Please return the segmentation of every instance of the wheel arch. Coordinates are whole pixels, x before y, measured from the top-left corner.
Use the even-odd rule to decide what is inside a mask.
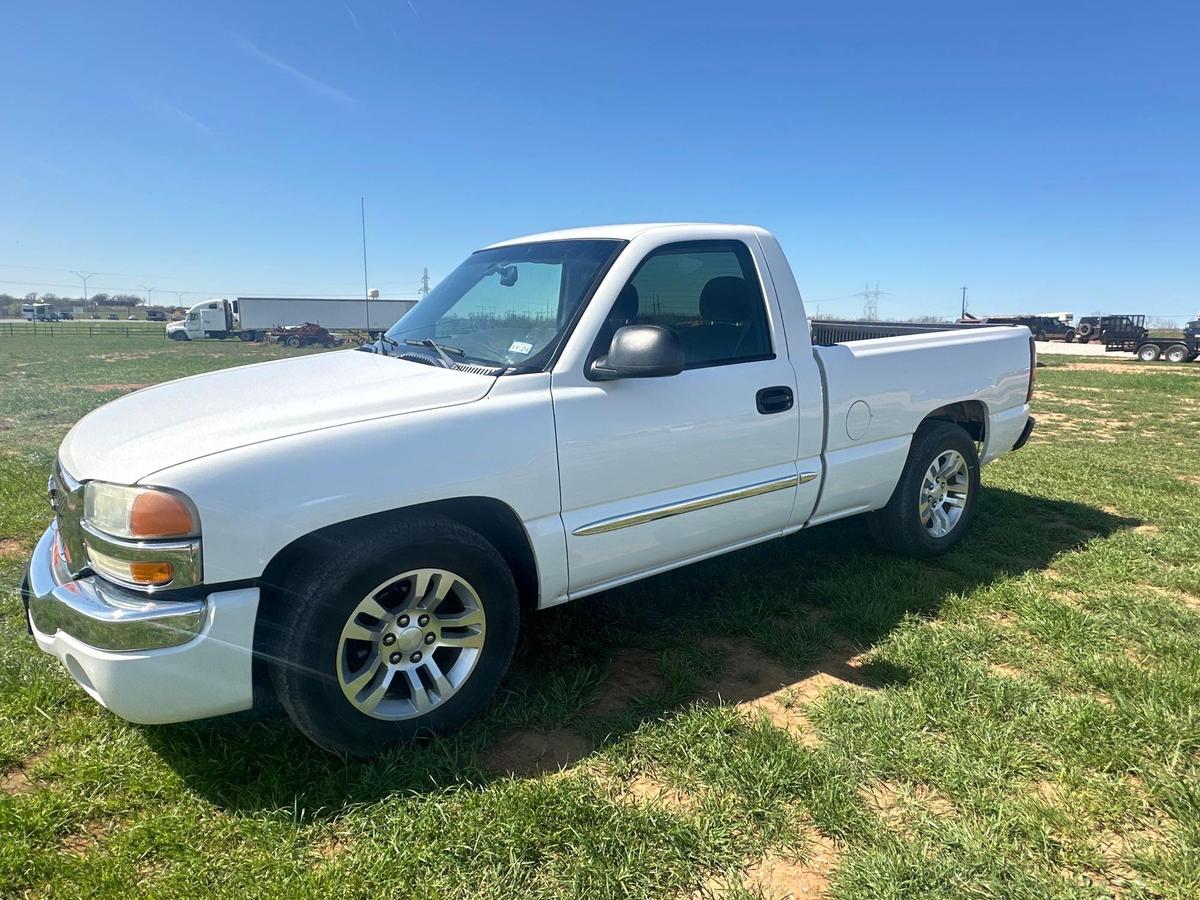
[[[282,584],[288,570],[316,553],[323,552],[332,537],[343,540],[349,535],[386,526],[401,519],[430,514],[441,515],[477,532],[496,548],[511,570],[523,612],[537,609],[540,589],[536,558],[527,530],[516,512],[507,504],[497,499],[483,496],[469,496],[434,501],[378,512],[326,526],[298,537],[278,551],[267,564],[259,581],[265,587]]]
[[[988,413],[985,404],[978,400],[967,400],[941,406],[927,414],[920,424],[923,425],[931,421],[943,421],[953,423],[964,429],[977,444],[983,445],[986,441],[987,433]]]

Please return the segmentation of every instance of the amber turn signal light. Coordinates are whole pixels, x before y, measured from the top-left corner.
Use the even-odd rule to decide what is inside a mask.
[[[183,500],[171,494],[157,491],[147,491],[137,495],[133,502],[130,512],[129,527],[133,536],[147,538],[163,538],[187,536],[195,532],[195,527],[191,512]]]

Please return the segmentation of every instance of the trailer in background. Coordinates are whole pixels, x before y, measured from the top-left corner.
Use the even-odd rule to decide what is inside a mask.
[[[331,331],[355,330],[365,332],[374,337],[387,330],[416,304],[414,300],[239,297],[233,300],[216,298],[196,305],[189,309],[184,319],[167,325],[167,335],[175,340],[224,339],[236,336],[244,341],[260,340],[276,328],[313,323]]]
[[[1151,337],[1145,325],[1145,316],[1139,315],[1103,316],[1105,324],[1104,339],[1106,352],[1132,352],[1140,360],[1148,362],[1164,359],[1170,362],[1186,362],[1194,360],[1200,355],[1200,336],[1184,333],[1182,337],[1164,338]]]

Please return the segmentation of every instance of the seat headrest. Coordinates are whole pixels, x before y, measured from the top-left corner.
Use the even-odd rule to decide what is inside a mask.
[[[743,278],[735,276],[718,276],[709,280],[704,287],[700,296],[699,307],[700,314],[703,319],[714,322],[742,322],[748,318],[750,307],[750,296]]]
[[[633,284],[627,284],[621,291],[616,300],[611,314],[612,318],[627,322],[637,319],[639,314],[640,302],[638,291]]]

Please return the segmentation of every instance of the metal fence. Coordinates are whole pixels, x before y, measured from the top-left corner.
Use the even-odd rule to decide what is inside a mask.
[[[35,337],[55,338],[72,337],[92,338],[102,336],[122,336],[126,337],[149,336],[166,337],[165,325],[161,323],[143,321],[139,322],[75,321],[47,322],[25,321],[0,322],[0,338]]]

